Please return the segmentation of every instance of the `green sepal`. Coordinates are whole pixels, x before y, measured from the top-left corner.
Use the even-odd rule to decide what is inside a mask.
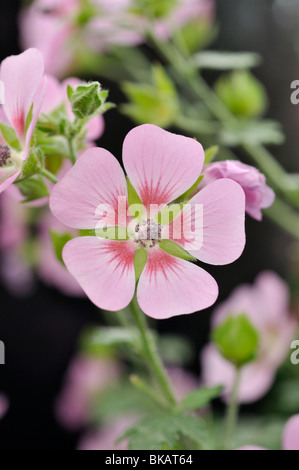
[[[181,259],[192,261],[197,261],[197,259],[187,252],[179,245],[173,241],[165,239],[160,242],[159,247],[165,252],[171,255]]]
[[[55,255],[57,259],[60,263],[64,265],[63,259],[62,255],[63,249],[67,242],[73,239],[74,237],[72,234],[68,233],[59,233],[54,230],[50,230],[50,234],[51,240]]]
[[[147,261],[148,255],[148,254],[147,250],[141,248],[137,250],[134,257],[134,266],[135,272],[136,282],[138,281],[142,273]]]
[[[22,148],[16,133],[14,129],[6,124],[2,122],[0,122],[0,130],[4,140],[10,147],[20,152],[22,151]]]

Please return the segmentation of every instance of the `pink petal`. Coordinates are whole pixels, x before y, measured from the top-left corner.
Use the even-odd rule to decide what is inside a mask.
[[[5,88],[5,101],[4,110],[15,130],[18,136],[22,139],[24,136],[26,119],[33,103],[38,89],[42,79],[44,71],[43,55],[36,49],[30,49],[17,56],[11,56],[5,59],[1,64],[0,79],[4,84]]]
[[[127,196],[127,188],[125,176],[120,165],[113,155],[104,149],[97,148],[93,148],[88,150],[78,159],[76,163],[56,185],[52,191],[50,198],[50,207],[54,215],[64,224],[74,228],[87,229],[94,229],[101,218],[101,214],[96,213],[99,205],[109,205],[114,210],[117,218],[119,198],[125,199]],[[115,226],[117,221],[112,216],[109,220],[110,225]]]
[[[283,432],[282,443],[283,449],[286,450],[299,450],[299,414],[297,414],[290,418],[287,422]]]
[[[42,80],[33,100],[33,112],[31,121],[26,134],[25,147],[22,157],[23,160],[26,160],[30,149],[32,136],[39,116],[41,109],[46,90],[47,84],[47,80],[45,76]]]
[[[136,249],[132,242],[107,240],[94,237],[82,237],[71,240],[67,243],[63,251],[63,259],[68,269],[73,275],[92,302],[100,308],[108,310],[116,311],[126,307],[133,298],[135,287],[134,257]]]
[[[41,112],[45,114],[49,114],[59,107],[64,102],[65,98],[64,91],[59,81],[54,77],[48,74],[47,79],[47,85],[45,97],[42,105]]]
[[[151,204],[159,204],[164,205],[172,201],[189,189],[195,182],[198,178],[202,169],[204,158],[204,153],[201,145],[193,139],[170,133],[156,126],[150,124],[146,124],[137,127],[130,131],[125,139],[123,149],[123,160],[126,171],[131,182],[141,197],[143,203],[147,208]]]
[[[5,395],[1,394],[0,395],[0,419],[2,419],[6,413],[9,407],[9,402]]]
[[[187,314],[202,310],[210,306],[216,301],[218,294],[218,287],[216,281],[206,271],[191,263],[181,259],[172,256],[164,252],[159,247],[149,252],[148,260],[145,268],[140,278],[137,290],[137,296],[138,302],[143,312],[151,317],[158,319],[162,319],[184,314]]]
[[[17,179],[21,172],[21,170],[17,170],[5,179],[4,180],[0,182],[0,194],[12,184]],[[1,170],[0,172],[0,180],[1,178]]]
[[[194,205],[202,205],[203,217],[198,219],[198,226],[197,233],[202,230],[202,241],[199,245],[192,232],[182,233],[182,239],[176,239],[176,241],[195,257],[204,262],[215,265],[224,265],[232,262],[239,258],[243,251],[245,244],[245,198],[244,193],[240,185],[229,179],[222,179],[214,182],[204,188],[191,199],[190,203],[183,209],[183,218],[182,227],[187,229],[190,226],[194,231],[194,223],[195,213],[193,209]],[[171,225],[175,225],[175,219]],[[177,217],[181,217],[180,213]]]

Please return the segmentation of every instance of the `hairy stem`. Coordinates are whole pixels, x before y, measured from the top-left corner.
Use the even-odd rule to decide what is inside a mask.
[[[241,367],[236,368],[233,386],[228,407],[227,409],[225,430],[224,437],[224,449],[226,450],[230,449],[232,442],[237,422],[239,406],[238,399],[238,395],[240,383],[241,375]]]
[[[166,399],[171,406],[176,407],[176,400],[166,372],[159,356],[155,342],[151,334],[148,329],[144,314],[139,307],[135,296],[131,303],[131,307],[134,318],[142,339],[145,357],[148,362],[149,367],[156,379],[160,387],[163,392]]]

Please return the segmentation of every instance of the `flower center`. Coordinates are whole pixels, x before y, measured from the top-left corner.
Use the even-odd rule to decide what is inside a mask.
[[[161,242],[161,235],[162,229],[161,224],[157,223],[151,219],[147,219],[136,225],[135,230],[134,243],[138,243],[144,247],[149,246],[147,247],[153,248],[156,244]]]
[[[4,167],[8,162],[9,164],[11,155],[10,148],[5,144],[1,144],[0,142],[0,167]]]

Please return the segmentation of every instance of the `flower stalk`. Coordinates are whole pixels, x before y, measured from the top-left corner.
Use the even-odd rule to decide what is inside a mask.
[[[140,333],[143,344],[144,350],[144,354],[147,361],[150,369],[155,377],[160,387],[163,392],[166,399],[172,407],[176,407],[176,400],[172,388],[161,360],[159,356],[155,342],[151,334],[148,329],[146,321],[143,313],[140,309],[137,302],[136,295],[130,304],[131,310]]]

